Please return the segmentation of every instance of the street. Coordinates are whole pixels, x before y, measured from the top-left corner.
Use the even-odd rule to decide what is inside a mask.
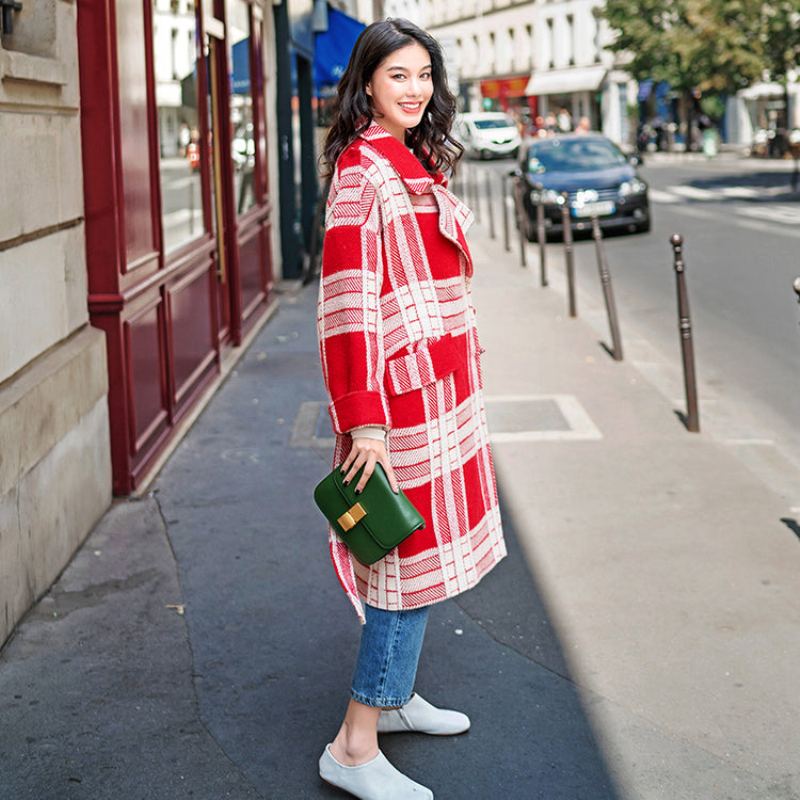
[[[715,394],[715,402],[704,406],[701,391],[700,414],[711,422],[718,413],[738,423],[737,441],[771,442],[788,458],[800,465],[800,432],[797,423],[800,382],[800,316],[791,282],[800,274],[800,195],[790,192],[791,163],[724,158],[716,161],[659,161],[656,155],[640,171],[649,184],[653,226],[652,233],[607,236],[606,246],[624,341],[632,328],[665,359],[679,364],[675,279],[669,236],[676,231],[683,235],[699,384]],[[602,302],[593,241],[583,236],[574,243],[579,286],[598,303]],[[469,166],[489,167],[501,175],[513,166],[509,160]],[[532,272],[538,271],[537,245],[530,245],[529,260]],[[561,257],[561,245],[551,244],[555,260]],[[513,257],[517,257],[517,242],[513,242]]]

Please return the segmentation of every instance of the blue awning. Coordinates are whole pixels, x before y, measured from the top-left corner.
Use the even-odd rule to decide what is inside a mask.
[[[346,67],[356,40],[366,26],[357,20],[328,5],[328,21],[327,30],[316,34],[314,54],[314,82],[318,95],[323,87],[337,85]]]
[[[639,82],[637,98],[639,102],[643,102],[647,100],[650,95],[654,82],[652,79],[646,79]]]
[[[249,37],[232,44],[232,58],[231,91],[235,94],[250,94],[250,82]]]

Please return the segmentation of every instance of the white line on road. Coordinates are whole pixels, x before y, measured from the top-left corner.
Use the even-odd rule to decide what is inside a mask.
[[[650,188],[648,194],[651,201],[664,204],[669,204],[681,202],[681,199],[667,192],[657,189]]]
[[[776,204],[765,207],[756,207],[738,208],[737,213],[744,216],[760,219],[783,224],[796,225],[800,224],[800,209],[791,206],[780,204]]]
[[[670,192],[689,199],[706,201],[719,199],[719,195],[711,191],[691,186],[675,185],[667,188]]]
[[[688,206],[675,205],[671,208],[677,213],[697,218],[707,219],[725,223],[731,223],[738,227],[751,229],[764,233],[768,233],[800,238],[800,232],[797,225],[788,225],[784,222],[779,223],[758,221],[741,216],[732,219],[729,213],[722,213],[701,208],[696,205]]]
[[[756,198],[765,194],[762,190],[751,187],[737,186],[726,186],[718,188],[718,190],[725,198],[734,198],[749,199]]]

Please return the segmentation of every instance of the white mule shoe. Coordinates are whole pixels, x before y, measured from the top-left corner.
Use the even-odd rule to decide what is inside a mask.
[[[346,766],[337,761],[330,751],[331,744],[327,744],[319,762],[319,773],[321,778],[327,782],[350,793],[361,800],[433,800],[434,795],[431,790],[413,781],[394,767],[380,750],[372,760],[355,766]]]
[[[407,704],[401,708],[381,711],[378,722],[378,733],[407,732],[418,732],[436,735],[453,735],[465,732],[470,728],[470,720],[467,715],[457,711],[437,708],[426,701],[420,695],[415,693]]]

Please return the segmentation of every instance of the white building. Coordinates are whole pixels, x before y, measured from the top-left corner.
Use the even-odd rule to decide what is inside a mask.
[[[763,133],[780,127],[784,120],[789,129],[800,129],[800,76],[796,70],[789,74],[788,93],[788,110],[785,109],[785,97],[783,85],[776,82],[764,81],[756,83],[727,99],[726,107],[726,136],[728,143],[749,146],[753,145]]]
[[[632,134],[628,121],[627,106],[636,102],[636,84],[619,66],[616,56],[603,48],[612,36],[607,24],[597,16],[596,9],[602,7],[602,0],[537,0],[514,4],[508,0],[389,0],[383,5],[386,17],[405,17],[431,32],[444,45],[449,69],[455,71],[464,110],[474,111],[486,108],[509,110],[517,109],[527,118],[567,108],[575,123],[581,117],[588,116],[594,129],[601,130],[617,142],[627,142]]]

